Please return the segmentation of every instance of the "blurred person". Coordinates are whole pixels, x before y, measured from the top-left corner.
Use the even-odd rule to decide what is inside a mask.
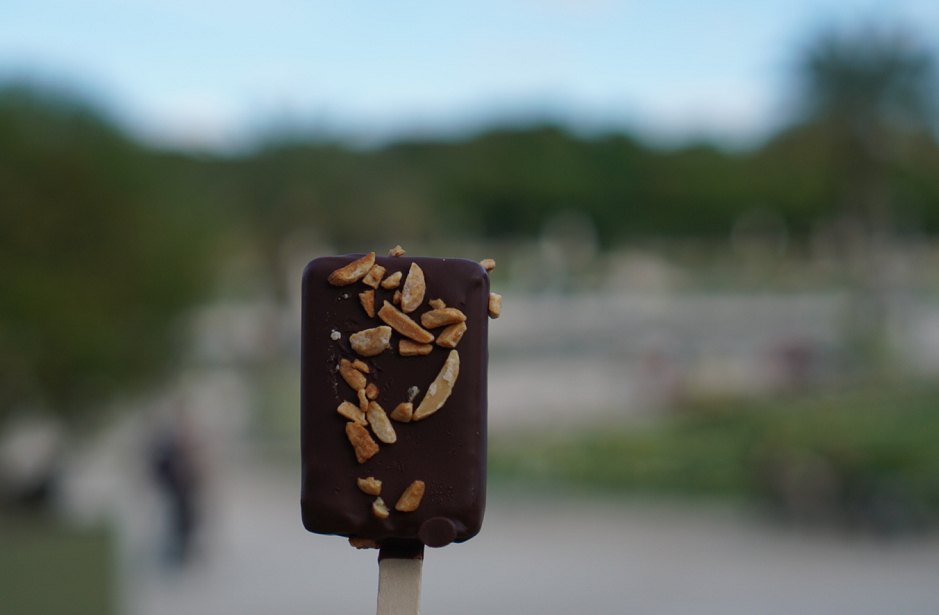
[[[158,428],[152,444],[150,465],[164,504],[166,524],[164,555],[166,563],[171,566],[183,566],[192,559],[194,548],[194,540],[200,519],[200,506],[203,474],[198,458],[198,443],[193,426],[182,405],[177,404],[166,422]]]

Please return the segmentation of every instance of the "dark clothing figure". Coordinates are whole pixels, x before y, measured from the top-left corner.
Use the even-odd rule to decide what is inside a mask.
[[[197,475],[194,454],[187,441],[179,430],[167,430],[158,437],[153,450],[152,465],[157,482],[167,504],[168,532],[166,547],[166,558],[171,565],[182,565],[189,559],[192,553],[193,536],[197,525]]]

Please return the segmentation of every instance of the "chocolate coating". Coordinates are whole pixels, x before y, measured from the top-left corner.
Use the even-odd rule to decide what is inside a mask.
[[[423,523],[418,533],[419,539],[426,545],[432,547],[440,547],[445,546],[453,542],[457,534],[457,528],[453,522],[449,519],[444,517],[436,517]]]
[[[409,423],[392,422],[398,440],[392,444],[379,443],[379,453],[359,464],[344,429],[348,420],[335,411],[343,400],[357,405],[356,393],[336,371],[341,358],[360,359],[369,366],[368,382],[378,385],[378,402],[389,414],[399,403],[408,401],[408,389],[416,385],[420,391],[413,401],[415,409],[440,371],[451,350],[435,345],[427,356],[401,357],[397,351],[402,335],[393,331],[390,348],[373,357],[360,357],[349,345],[350,334],[384,324],[377,316],[369,319],[357,295],[369,288],[360,282],[339,288],[326,282],[329,275],[362,255],[323,257],[310,262],[304,270],[301,353],[301,443],[302,465],[301,509],[304,526],[311,532],[370,538],[385,546],[402,541],[419,541],[435,547],[472,538],[481,528],[485,503],[486,461],[486,390],[489,275],[480,265],[470,260],[417,257],[378,257],[375,262],[386,269],[385,278],[401,270],[405,279],[412,262],[423,270],[427,288],[422,302],[409,316],[419,323],[421,314],[432,309],[427,301],[438,298],[465,313],[467,329],[456,349],[460,357],[459,375],[449,398],[437,413]],[[391,513],[385,520],[375,516],[370,508],[374,497],[359,491],[355,480],[371,476],[382,481],[381,494]],[[394,503],[415,479],[425,482],[425,492],[417,510],[407,513],[394,510]],[[394,289],[375,288],[375,308],[393,299]]]

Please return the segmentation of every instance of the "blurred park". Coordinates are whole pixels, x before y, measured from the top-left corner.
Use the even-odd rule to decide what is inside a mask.
[[[627,130],[582,131],[561,122],[525,118],[450,137],[407,137],[367,146],[327,133],[273,127],[249,146],[230,151],[165,146],[133,135],[104,108],[70,90],[21,77],[0,83],[0,613],[356,612],[373,608],[375,583],[360,581],[356,601],[311,585],[356,591],[337,569],[374,571],[372,554],[353,553],[340,538],[308,537],[299,523],[299,276],[308,260],[323,255],[386,250],[399,243],[411,254],[496,260],[492,288],[506,299],[502,318],[490,323],[490,518],[474,542],[428,554],[425,582],[427,612],[624,612],[630,599],[640,612],[929,613],[938,609],[939,440],[939,55],[912,28],[872,23],[818,29],[803,47],[787,50],[792,87],[786,123],[753,145],[730,147],[704,138],[664,144]],[[609,577],[550,569],[552,540],[583,566],[593,556]],[[569,601],[523,600],[514,592],[547,592],[553,574],[567,579]],[[476,576],[487,601],[458,575]],[[306,590],[318,604],[297,603]],[[530,548],[537,566],[517,554]]]

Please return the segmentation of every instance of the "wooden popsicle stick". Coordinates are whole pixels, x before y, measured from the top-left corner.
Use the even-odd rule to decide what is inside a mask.
[[[419,544],[415,546],[410,546],[406,549],[382,547],[379,556],[379,583],[377,605],[377,615],[419,615],[422,565],[423,561],[423,545]]]

